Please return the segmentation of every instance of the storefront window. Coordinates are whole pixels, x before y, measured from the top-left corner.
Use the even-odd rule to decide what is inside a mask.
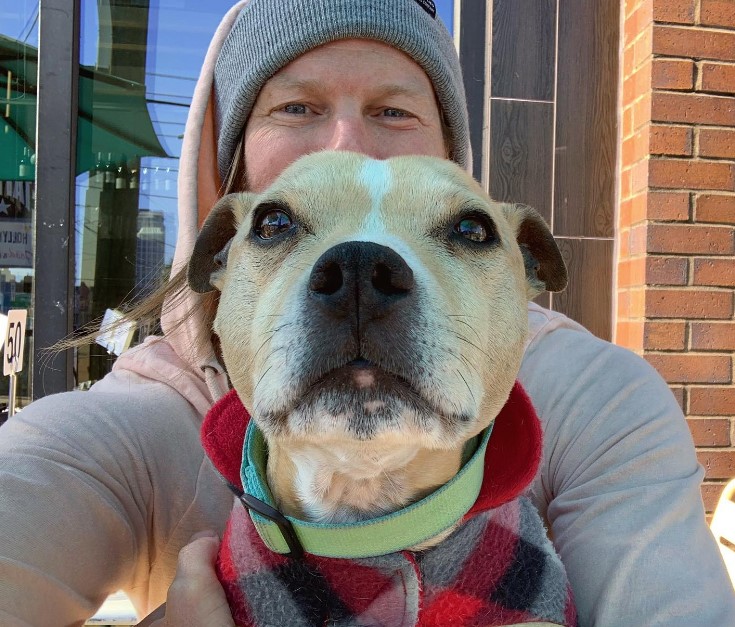
[[[20,0],[0,3],[0,313],[5,314],[11,309],[30,309],[33,274],[33,236],[32,229],[35,205],[35,164],[36,88],[39,9],[37,0]],[[33,317],[29,311],[24,361],[26,366],[18,377],[16,406],[21,406],[29,402],[29,378],[28,355],[32,354],[32,339]],[[0,409],[4,409],[7,400],[8,386],[3,383],[0,387]],[[0,317],[0,343],[4,342],[5,332],[4,318]]]
[[[83,0],[81,21],[76,223],[75,324],[77,328],[108,315],[123,303],[133,304],[146,296],[169,276],[177,230],[177,177],[184,127],[196,79],[211,37],[224,13],[233,5],[229,0],[216,0],[208,3],[156,1]],[[76,386],[83,388],[105,375],[122,347],[157,331],[155,325],[135,330],[115,345],[95,345],[77,350],[75,372]]]

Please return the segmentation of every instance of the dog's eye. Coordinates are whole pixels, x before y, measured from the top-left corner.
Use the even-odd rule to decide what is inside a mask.
[[[262,239],[270,239],[290,229],[293,224],[291,217],[284,211],[275,209],[266,212],[261,215],[257,221],[254,228],[255,233]]]
[[[454,232],[466,239],[479,243],[483,243],[493,241],[496,237],[494,226],[491,221],[484,217],[480,216],[466,216],[455,224],[454,228]]]

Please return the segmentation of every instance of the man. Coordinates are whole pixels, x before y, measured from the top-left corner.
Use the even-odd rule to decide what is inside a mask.
[[[4,625],[56,625],[80,622],[114,589],[124,588],[144,615],[167,599],[167,613],[156,625],[232,625],[213,567],[219,535],[232,506],[231,496],[204,458],[197,436],[202,416],[228,385],[210,336],[211,305],[183,287],[180,299],[164,311],[165,340],[151,340],[121,356],[110,375],[88,392],[51,396],[32,404],[0,430],[0,623]],[[180,218],[175,270],[185,267],[199,224],[221,193],[239,189],[263,190],[286,165],[302,154],[323,149],[353,150],[379,158],[402,154],[446,156],[465,166],[469,160],[467,117],[457,57],[448,34],[431,14],[431,3],[409,0],[254,0],[238,4],[224,19],[207,55],[189,116],[180,168]],[[683,416],[663,381],[642,359],[595,338],[563,316],[529,306],[530,333],[520,379],[533,400],[545,430],[544,457],[530,496],[549,522],[554,541],[570,576],[582,625],[735,625],[735,600],[716,547],[706,526],[698,488],[702,475]]]

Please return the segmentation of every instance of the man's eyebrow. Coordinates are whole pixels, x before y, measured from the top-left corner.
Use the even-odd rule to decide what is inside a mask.
[[[318,80],[305,78],[279,73],[267,81],[266,86],[278,89],[293,89],[307,93],[316,92],[324,88],[324,83]],[[375,90],[381,97],[402,96],[406,96],[412,98],[423,97],[427,96],[433,98],[434,96],[433,91],[428,93],[424,86],[415,83],[409,79],[399,84],[391,83],[376,86]]]

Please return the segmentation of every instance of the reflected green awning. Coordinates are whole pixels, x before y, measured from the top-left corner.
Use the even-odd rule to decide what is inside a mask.
[[[145,85],[117,77],[87,66],[80,66],[79,78],[76,174],[93,169],[99,152],[116,162],[124,157],[128,159],[145,156],[167,157],[152,125],[145,98]],[[29,162],[35,146],[37,90],[37,48],[0,35],[0,180],[33,180],[35,170]]]

